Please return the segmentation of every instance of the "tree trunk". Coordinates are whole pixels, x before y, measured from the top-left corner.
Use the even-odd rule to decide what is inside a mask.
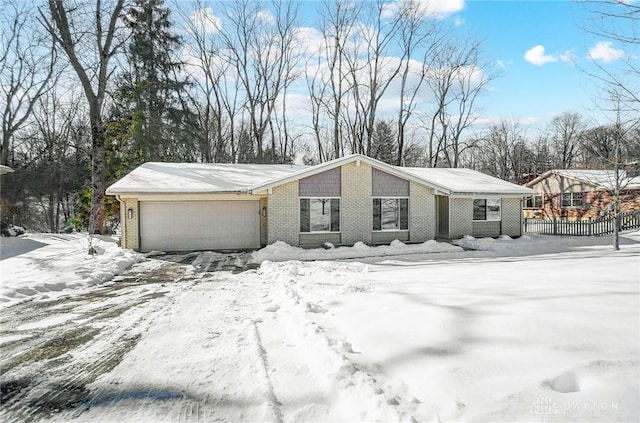
[[[102,234],[104,231],[104,208],[105,186],[105,151],[104,147],[105,139],[105,131],[103,123],[100,118],[93,116],[91,119],[92,145],[92,172],[91,185],[92,191],[90,216],[89,225],[89,234]]]

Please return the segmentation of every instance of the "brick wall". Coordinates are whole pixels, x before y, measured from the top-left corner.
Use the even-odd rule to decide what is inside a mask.
[[[559,205],[559,195],[545,195],[542,209],[530,208],[524,210],[524,216],[530,218],[534,217],[546,219],[561,218],[565,218],[570,220],[593,219],[605,216],[609,216],[613,209],[614,197],[613,193],[609,191],[592,191],[585,193],[585,203],[584,207],[569,207],[561,208]],[[620,205],[622,213],[636,210],[640,210],[640,190],[627,190],[620,193]]]
[[[299,180],[299,195],[302,197],[341,197],[341,173],[340,168],[334,168],[321,173],[304,178]]]
[[[375,168],[372,168],[372,193],[373,197],[409,197],[409,181],[395,176],[379,170]]]
[[[274,187],[268,198],[268,230],[267,243],[271,244],[277,241],[282,241],[294,246],[298,246],[299,222],[299,206],[298,181],[294,181],[280,186]]]
[[[367,164],[361,162],[359,167],[356,162],[351,162],[341,167],[342,186],[341,217],[342,244],[351,245],[359,241],[369,244],[372,242],[371,234],[373,225],[372,206],[371,200],[372,194],[372,168]]]
[[[433,190],[427,187],[410,181],[409,219],[410,241],[417,242],[422,242],[435,238],[435,196]]]
[[[449,238],[459,238],[465,235],[469,235],[473,233],[473,198],[450,198],[449,203]]]
[[[137,198],[123,198],[121,206],[121,221],[125,223],[123,225],[124,229],[124,233],[121,240],[121,244],[122,248],[137,250],[139,249],[139,210]],[[128,216],[128,209],[133,209],[133,216],[130,220]]]
[[[502,234],[512,236],[521,236],[522,220],[522,216],[521,199],[517,198],[502,198]]]
[[[501,221],[474,221],[472,225],[473,225],[473,230],[471,235],[475,237],[498,237],[501,233]]]
[[[389,244],[395,240],[405,242],[409,241],[409,231],[374,231],[371,233],[372,239],[372,244]]]

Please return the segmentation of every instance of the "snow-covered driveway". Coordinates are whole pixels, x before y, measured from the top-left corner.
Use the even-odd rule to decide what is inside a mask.
[[[0,416],[9,420],[98,421],[240,421],[329,420],[350,421],[366,419],[398,420],[399,416],[388,404],[381,388],[361,375],[354,376],[355,369],[341,353],[342,345],[335,351],[320,327],[305,319],[304,313],[324,312],[310,304],[302,304],[262,271],[205,273],[196,273],[191,266],[159,261],[148,261],[137,265],[114,283],[48,301],[26,301],[2,310],[3,404]]]
[[[14,304],[1,309],[2,406],[1,421],[140,421],[151,422],[204,421],[430,421],[631,422],[640,420],[640,333],[640,245],[627,244],[616,254],[608,246],[548,238],[515,240],[465,242],[486,250],[380,258],[367,261],[264,261],[259,268],[241,272],[197,272],[194,265],[154,259],[143,261],[113,282]],[[530,255],[525,251],[546,249],[555,254]],[[516,257],[506,257],[516,249],[526,253]]]

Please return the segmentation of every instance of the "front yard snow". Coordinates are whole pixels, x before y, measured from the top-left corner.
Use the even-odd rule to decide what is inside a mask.
[[[12,404],[0,406],[0,417],[58,421],[349,421],[390,421],[565,422],[640,421],[640,308],[640,242],[629,243],[616,253],[601,239],[522,238],[518,239],[479,240],[468,238],[459,241],[465,248],[437,243],[308,250],[277,244],[254,254],[254,259],[270,257],[258,267],[241,273],[203,271],[203,263],[170,263],[150,258],[112,284],[65,291],[65,298],[26,302],[0,308],[3,325],[0,347],[12,366],[8,374],[3,365],[3,393],[10,375]],[[61,379],[78,381],[60,408],[44,415],[38,401],[51,405]],[[72,340],[66,347],[43,351],[36,335],[59,334]],[[109,350],[112,342],[123,342],[118,354],[96,372],[91,364]],[[446,252],[431,254],[410,249],[449,248]],[[15,352],[31,342],[36,350]],[[303,254],[296,260],[285,260],[293,253]],[[367,251],[366,260],[354,258]]]

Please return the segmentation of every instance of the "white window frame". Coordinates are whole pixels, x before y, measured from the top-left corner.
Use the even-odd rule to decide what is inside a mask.
[[[544,205],[544,198],[542,194],[537,194],[526,198],[524,208],[527,209],[538,209],[543,207]],[[527,203],[530,199],[532,203],[532,206],[528,206]],[[536,205],[536,199],[539,199],[539,205]]]
[[[381,229],[372,229],[373,232],[408,232],[409,228],[410,216],[409,217],[410,209],[410,197],[406,196],[374,196],[371,201],[372,209],[374,200],[378,199],[383,200],[398,200],[398,206],[399,204],[399,200],[407,199],[407,229],[400,229],[400,214],[398,214],[398,229],[393,228],[391,229],[386,229],[382,228],[382,221],[381,224]]]
[[[472,204],[472,216],[473,222],[498,222],[502,220],[502,198],[498,197],[481,197],[476,198],[473,198],[473,202],[477,200],[484,200],[485,202],[485,219],[480,220],[476,220],[473,216],[473,203]],[[499,217],[497,218],[493,218],[489,219],[488,217],[487,208],[487,201],[489,201],[490,200],[495,201],[499,201],[500,211]]]
[[[583,193],[581,192],[566,192],[562,193],[562,208],[583,208],[584,205],[583,200]],[[571,197],[570,205],[565,205],[564,196],[566,195],[570,195]],[[575,198],[578,194],[579,196],[579,200],[577,205],[575,199]]]
[[[342,201],[340,196],[304,196],[298,198],[298,218],[300,218],[301,207],[300,206],[300,200],[306,199],[311,200],[329,200],[338,199],[340,202],[340,208],[339,212],[340,216],[339,220],[340,230],[338,231],[325,230],[321,231],[315,231],[311,230],[311,221],[308,233],[300,231],[300,223],[298,224],[298,228],[299,234],[336,234],[342,232]],[[331,214],[329,216],[329,227],[331,227]],[[331,213],[330,203],[329,204],[329,213]]]

